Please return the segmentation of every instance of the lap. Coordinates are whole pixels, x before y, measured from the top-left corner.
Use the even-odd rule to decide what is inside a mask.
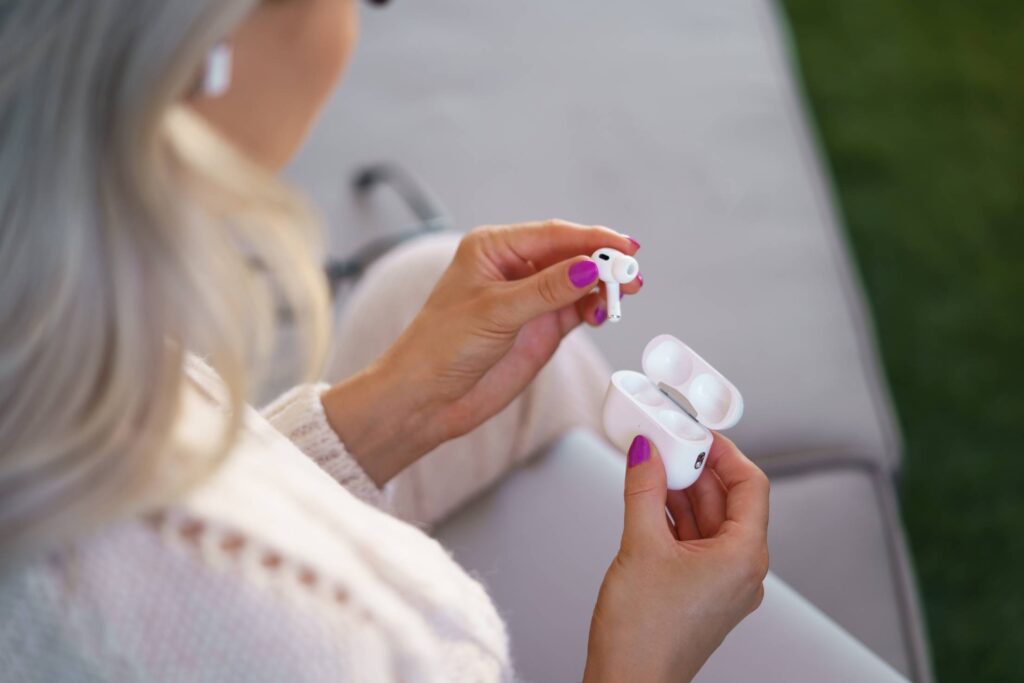
[[[514,657],[520,676],[527,680],[578,680],[583,670],[591,613],[604,572],[617,549],[622,525],[622,481],[625,459],[592,434],[580,429],[565,436],[547,453],[505,479],[502,484],[460,512],[439,528],[437,535],[461,564],[482,579],[508,623]],[[774,575],[769,575],[762,607],[736,628],[699,674],[698,681],[899,681],[905,679]]]

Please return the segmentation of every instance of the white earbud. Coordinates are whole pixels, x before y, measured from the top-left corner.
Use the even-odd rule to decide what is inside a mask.
[[[637,260],[617,250],[610,248],[603,248],[594,252],[591,258],[597,263],[599,271],[599,279],[605,283],[607,295],[607,312],[609,321],[618,322],[621,318],[620,286],[633,281],[639,274],[639,266]]]
[[[225,43],[218,43],[209,53],[206,59],[205,68],[202,80],[201,91],[204,96],[211,98],[216,98],[225,94],[229,89],[232,81],[233,71],[233,53],[231,47]]]

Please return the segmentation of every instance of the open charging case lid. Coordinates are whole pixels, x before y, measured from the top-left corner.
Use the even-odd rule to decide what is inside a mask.
[[[734,426],[743,415],[743,399],[737,388],[687,345],[672,335],[662,334],[651,340],[644,349],[642,363],[644,374],[695,420],[709,429],[722,430]]]

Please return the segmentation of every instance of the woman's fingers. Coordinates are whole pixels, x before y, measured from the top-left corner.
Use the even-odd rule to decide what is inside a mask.
[[[769,510],[769,482],[767,476],[739,450],[731,440],[716,432],[709,454],[707,467],[717,474],[725,490],[725,517],[760,540],[766,539]]]
[[[592,326],[600,326],[607,320],[607,302],[603,290],[592,292],[574,304],[579,314],[580,319]]]
[[[688,541],[700,539],[701,535],[690,500],[685,490],[669,490],[667,496],[667,506],[675,523],[677,536],[680,541]]]
[[[589,255],[603,247],[610,247],[634,256],[640,245],[624,235],[602,226],[587,226],[560,220],[549,220],[506,226],[494,231],[494,235],[508,253],[523,261],[529,261],[539,270],[574,256]]]
[[[591,295],[592,291],[601,284],[597,274],[597,264],[588,257],[597,249],[610,246],[631,255],[635,254],[639,247],[638,243],[626,236],[600,226],[585,226],[563,221],[554,220],[493,228],[480,232],[480,237],[473,242],[475,249],[481,249],[511,281],[513,286],[506,288],[512,324],[520,325],[537,316],[575,303],[581,318],[592,325],[601,325],[607,317],[607,302]],[[642,276],[622,286],[622,296],[638,293],[643,284]]]
[[[679,537],[676,526],[667,509],[664,514],[665,523],[671,536],[676,540],[680,540]]]
[[[592,326],[600,326],[607,320],[608,308],[607,294],[605,285],[601,283],[598,290],[592,292],[576,303],[580,318]],[[636,281],[622,287],[622,293],[619,298],[638,293],[642,284]]]
[[[596,263],[588,257],[579,256],[549,267],[529,277],[503,284],[501,295],[503,299],[501,313],[509,317],[505,322],[514,326],[520,326],[540,315],[558,310],[574,304],[591,293],[598,283],[598,268]]]
[[[712,537],[717,533],[726,517],[726,492],[724,486],[712,470],[708,468],[686,491],[693,507],[696,521],[702,537]]]
[[[635,544],[658,543],[675,540],[666,521],[666,500],[667,488],[665,471],[659,454],[653,443],[643,436],[637,436],[633,441],[627,455],[627,467],[624,492],[625,512],[623,535],[623,548]]]

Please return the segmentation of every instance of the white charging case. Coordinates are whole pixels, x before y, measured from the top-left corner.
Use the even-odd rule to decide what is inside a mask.
[[[737,424],[743,414],[743,398],[736,387],[687,345],[673,336],[665,334],[653,338],[645,348],[642,358],[643,373],[627,370],[616,371],[612,376],[603,407],[603,424],[609,439],[625,452],[636,435],[643,435],[655,444],[664,462],[669,489],[684,489],[694,483],[701,473],[713,440],[712,430],[724,430]]]

